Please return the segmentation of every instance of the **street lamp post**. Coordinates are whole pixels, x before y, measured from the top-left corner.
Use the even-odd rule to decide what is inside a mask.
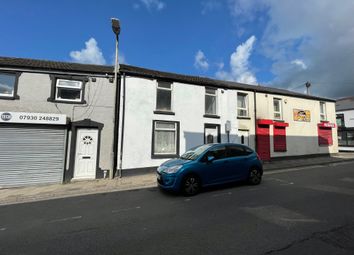
[[[117,167],[118,138],[118,133],[119,127],[118,129],[119,121],[119,116],[120,94],[120,88],[117,81],[118,81],[119,64],[118,57],[118,52],[119,36],[121,28],[120,27],[120,23],[119,19],[115,18],[111,18],[112,28],[113,31],[115,35],[115,58],[114,79],[114,86],[116,86],[116,91],[114,100],[115,104],[114,129],[114,137],[112,153],[113,151],[112,159],[113,157],[112,164],[112,170],[110,174],[110,175],[111,180],[114,176],[114,171],[115,173]],[[121,177],[121,173],[119,173],[119,177]]]

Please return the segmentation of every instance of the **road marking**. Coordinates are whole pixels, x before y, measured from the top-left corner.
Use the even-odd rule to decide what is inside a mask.
[[[142,209],[141,208],[140,206],[135,206],[137,207],[127,208],[120,209],[114,210],[112,210],[112,213],[116,213],[125,212],[138,209]]]
[[[73,220],[78,220],[82,218],[82,216],[74,216],[72,217],[63,218],[59,219],[55,219],[48,222],[49,223],[63,222]]]
[[[318,191],[321,191],[335,193],[347,195],[354,196],[354,189],[342,188],[337,187],[333,186],[321,185],[316,185],[307,187],[306,188]]]
[[[273,205],[268,206],[252,207],[243,207],[240,209],[270,223],[272,223],[282,227],[290,228],[297,224],[302,223],[318,223],[319,220],[307,217],[299,213],[279,206]]]
[[[282,183],[279,185],[292,185],[295,183],[291,182],[290,182],[286,180],[275,178],[266,178],[266,180],[272,180]]]
[[[341,181],[354,183],[354,178],[351,178],[348,177],[340,179]]]
[[[232,195],[232,192],[227,192],[223,193],[220,193],[212,195],[212,197],[217,197],[229,195]]]
[[[3,227],[1,229],[0,227],[0,231],[5,231],[7,229]]]

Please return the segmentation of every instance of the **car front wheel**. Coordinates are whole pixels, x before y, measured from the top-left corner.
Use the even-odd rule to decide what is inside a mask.
[[[262,179],[262,174],[260,170],[256,168],[252,168],[249,173],[249,175],[248,182],[252,185],[256,185],[260,184],[260,183]]]
[[[198,177],[194,175],[189,175],[185,177],[182,182],[182,191],[184,195],[188,196],[192,196],[197,194],[200,190],[201,183]]]

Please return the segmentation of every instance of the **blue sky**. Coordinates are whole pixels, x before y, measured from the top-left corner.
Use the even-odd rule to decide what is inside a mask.
[[[311,93],[324,96],[339,97],[354,93],[354,79],[351,74],[354,63],[354,23],[352,17],[354,6],[351,0],[342,0],[340,5],[328,0],[290,1],[263,0],[203,0],[183,1],[161,0],[71,1],[28,1],[12,0],[2,2],[2,13],[0,17],[0,28],[1,34],[0,55],[5,56],[104,64],[112,64],[114,56],[114,37],[110,24],[110,17],[118,17],[121,21],[122,31],[120,37],[121,60],[128,64],[165,71],[224,79],[254,84],[263,84],[303,92],[305,82],[310,81],[313,85]]]

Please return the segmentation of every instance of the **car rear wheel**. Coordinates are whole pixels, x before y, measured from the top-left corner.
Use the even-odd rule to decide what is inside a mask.
[[[257,185],[261,183],[262,178],[262,174],[260,170],[256,168],[251,168],[250,173],[249,171],[249,175],[248,182],[252,185]]]
[[[198,177],[194,175],[189,175],[185,177],[182,182],[182,191],[184,195],[188,196],[192,196],[197,194],[200,190],[201,185],[200,181]]]

